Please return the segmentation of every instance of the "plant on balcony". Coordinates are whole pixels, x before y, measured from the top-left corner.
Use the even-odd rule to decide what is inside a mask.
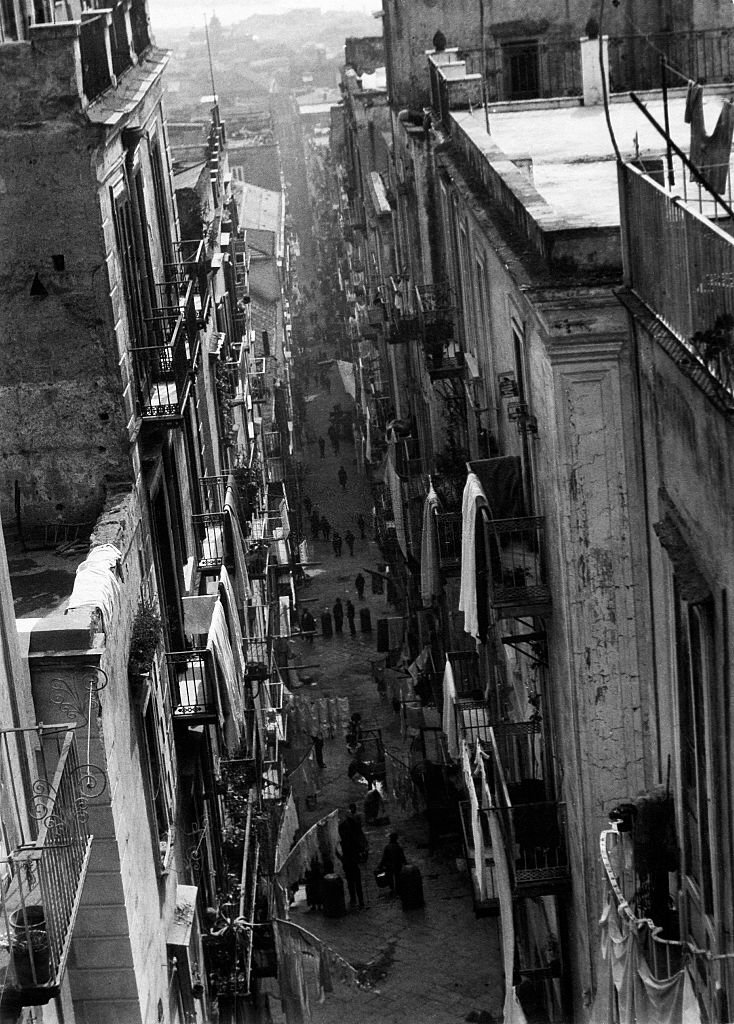
[[[163,634],[163,624],[155,606],[150,601],[142,599],[133,621],[128,657],[128,673],[131,678],[138,679],[150,671],[154,659],[155,653]]]
[[[712,327],[696,332],[691,339],[692,344],[708,365],[713,364],[728,378],[734,371],[734,316],[728,313],[724,313],[717,317]]]

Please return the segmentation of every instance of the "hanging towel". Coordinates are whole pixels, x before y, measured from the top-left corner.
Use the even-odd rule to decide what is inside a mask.
[[[464,631],[477,638],[480,634],[477,595],[476,542],[476,530],[477,512],[480,507],[488,507],[488,501],[478,477],[473,473],[469,473],[464,489],[462,503],[462,526],[461,581],[458,609],[464,612]]]
[[[207,648],[213,653],[217,668],[217,672],[228,706],[224,715],[225,735],[228,747],[233,751],[239,743],[243,718],[242,692],[237,680],[235,662],[230,641],[225,612],[221,601],[217,601],[213,611],[211,624],[207,641]],[[221,702],[221,691],[218,687],[217,699]]]
[[[421,542],[421,596],[424,606],[430,606],[433,598],[441,594],[441,580],[439,568],[439,557],[436,518],[436,514],[439,509],[439,498],[432,484],[424,503]]]
[[[408,557],[408,548],[405,529],[402,483],[394,465],[394,444],[391,443],[388,452],[385,469],[385,479],[390,495],[397,540],[403,555]]]
[[[457,759],[459,752],[457,727],[455,713],[455,705],[457,697],[453,670],[450,662],[447,658],[445,666],[443,681],[443,705],[442,728],[447,738],[447,748],[450,758]]]
[[[689,81],[685,111],[685,122],[691,124],[690,160],[706,179],[708,184],[718,193],[723,193],[726,187],[734,126],[734,108],[729,101],[724,100],[715,128],[709,136],[706,132],[703,105],[703,87]],[[697,180],[696,174],[692,173],[691,180]]]

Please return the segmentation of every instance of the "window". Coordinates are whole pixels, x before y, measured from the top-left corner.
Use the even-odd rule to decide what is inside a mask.
[[[162,870],[166,868],[173,844],[174,832],[176,769],[172,736],[172,716],[167,686],[160,677],[157,663],[153,663],[151,679],[151,692],[142,716],[144,757],[150,801],[151,823],[153,831],[153,843],[159,857],[158,865]]]
[[[126,297],[131,340],[134,347],[141,346],[145,337],[145,330],[143,304],[139,277],[131,201],[126,191],[112,198],[114,223],[119,256],[122,268],[124,291]]]
[[[713,656],[715,626],[712,600],[694,606],[678,600],[676,621],[678,686],[679,694],[683,840],[686,874],[694,883],[701,901],[701,909],[708,914],[713,913],[712,856],[713,839],[709,819],[710,803],[708,773],[714,771],[713,755],[709,748],[707,722],[707,701],[715,691]]]
[[[513,100],[535,98],[540,95],[539,68],[539,48],[537,40],[526,40],[507,43],[502,46],[505,94],[504,99]]]

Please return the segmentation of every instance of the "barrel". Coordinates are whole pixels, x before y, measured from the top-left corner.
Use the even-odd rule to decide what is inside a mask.
[[[372,628],[371,625],[371,614],[369,608],[363,607],[365,608],[360,608],[360,628],[363,633],[371,633]]]
[[[398,879],[398,890],[401,900],[403,910],[415,909],[424,906],[424,902],[421,871],[416,865],[405,865],[400,872]]]
[[[321,616],[321,624],[322,636],[325,638],[331,638],[333,634],[332,616],[330,612],[326,611]]]
[[[346,911],[344,892],[344,884],[341,877],[333,873],[324,875],[322,882],[322,895],[323,911],[325,916],[331,918],[337,918],[345,915]]]

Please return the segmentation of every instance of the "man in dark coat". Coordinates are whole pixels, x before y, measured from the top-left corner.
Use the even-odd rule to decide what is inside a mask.
[[[348,599],[346,603],[346,615],[351,636],[356,636],[355,617],[355,607],[352,601]]]
[[[393,893],[396,889],[400,872],[407,862],[404,852],[398,841],[398,833],[394,832],[390,834],[388,843],[384,848],[381,859],[377,866],[378,869],[384,869],[387,875],[389,887]]]
[[[359,572],[355,578],[355,588],[356,588],[359,600],[362,600],[364,595],[365,581],[364,576]]]
[[[330,536],[331,528],[329,521],[327,520],[325,516],[322,516],[320,522],[320,527],[322,535],[324,540],[328,541]]]
[[[354,552],[354,545],[356,538],[352,531],[348,530],[344,538],[347,544],[349,551],[350,556],[353,556]]]
[[[347,883],[350,907],[355,908],[358,903],[360,910],[365,908],[362,886],[360,865],[367,847],[367,841],[362,829],[361,821],[357,812],[356,804],[351,803],[346,819],[339,825],[339,831],[341,850],[340,857],[344,870],[345,879]]]
[[[343,604],[342,606],[341,598],[337,598],[333,608],[333,614],[335,631],[337,634],[341,634],[343,625],[344,613]]]
[[[345,469],[343,465],[338,469],[338,479],[343,491],[346,489],[347,478],[347,474]]]

